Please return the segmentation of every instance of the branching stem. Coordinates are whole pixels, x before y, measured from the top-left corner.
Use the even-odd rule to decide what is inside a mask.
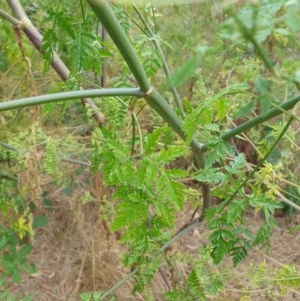
[[[105,89],[96,89],[73,91],[63,92],[50,94],[42,95],[14,100],[10,100],[5,102],[0,103],[0,111],[16,109],[28,106],[37,105],[54,102],[65,101],[75,99],[81,99],[89,97],[95,97],[118,96],[128,96],[143,97],[143,93],[141,92],[139,88],[110,88]]]

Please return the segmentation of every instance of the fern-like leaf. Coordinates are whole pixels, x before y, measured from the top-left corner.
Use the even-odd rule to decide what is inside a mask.
[[[221,184],[225,182],[226,178],[225,174],[219,171],[219,169],[215,168],[205,168],[199,172],[195,175],[195,179],[199,181],[199,182],[212,183],[217,184],[217,183]]]
[[[258,245],[262,245],[266,250],[269,250],[270,246],[270,238],[272,234],[274,226],[275,226],[275,222],[267,222],[269,223],[265,223],[262,227],[261,226],[257,232],[253,241],[253,244],[254,246]]]
[[[177,210],[181,210],[183,205],[184,197],[185,186],[182,184],[177,182],[172,176],[172,172],[167,171],[163,171],[157,181],[157,187],[159,195],[157,201],[163,203],[167,202],[168,203],[173,205]]]
[[[183,145],[179,146],[169,146],[167,149],[160,152],[157,158],[159,162],[161,162],[165,164],[168,164],[173,161],[177,158],[184,155],[188,152],[188,150],[187,146]]]
[[[247,204],[245,199],[237,199],[232,201],[229,208],[228,207],[227,216],[227,223],[231,225],[234,223],[239,222],[242,220],[243,215],[247,208]]]
[[[246,248],[244,246],[240,246],[232,249],[230,255],[232,256],[233,266],[236,267],[241,261],[245,259],[248,253]]]
[[[237,171],[241,170],[245,165],[246,161],[245,159],[245,155],[242,153],[241,153],[233,159],[230,163],[230,164],[225,167],[226,171],[230,174],[234,174],[238,172]]]

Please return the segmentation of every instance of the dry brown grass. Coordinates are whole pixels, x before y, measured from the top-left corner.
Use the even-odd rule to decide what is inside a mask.
[[[35,214],[47,216],[49,221],[47,226],[37,231],[37,237],[33,240],[34,248],[28,259],[37,266],[37,272],[30,275],[23,275],[20,285],[10,284],[10,290],[22,296],[32,295],[34,301],[47,301],[54,300],[75,301],[80,300],[80,293],[95,291],[106,291],[117,283],[128,274],[129,270],[122,267],[120,257],[126,250],[126,246],[120,244],[116,238],[116,234],[111,232],[108,224],[113,215],[104,204],[113,202],[110,190],[104,187],[99,173],[92,177],[87,167],[78,174],[76,165],[64,162],[59,166],[64,172],[64,177],[72,177],[72,193],[68,195],[63,190],[64,186],[53,185],[50,178],[43,174],[40,162],[42,157],[37,150],[30,153],[28,168],[19,175],[20,186],[28,188],[23,193],[30,200],[35,200],[37,206]],[[277,218],[278,224],[272,239],[271,252],[267,257],[263,252],[256,249],[252,250],[246,260],[227,276],[228,281],[221,295],[209,300],[240,300],[244,296],[251,295],[252,300],[277,300],[275,295],[274,299],[269,299],[270,293],[268,287],[254,288],[249,277],[254,265],[266,260],[268,269],[275,269],[284,264],[293,264],[300,269],[299,235],[288,233],[288,229],[299,222],[300,216],[289,217],[283,216]],[[207,243],[207,235],[205,223],[200,228],[196,229],[173,246],[169,254],[173,267],[165,263],[155,277],[149,292],[155,300],[162,300],[163,293],[171,287],[183,281],[187,276],[187,266],[177,261],[177,255],[183,252],[188,252],[191,256],[195,256],[200,247]],[[147,300],[140,294],[131,295],[133,283],[130,281],[118,289],[115,294],[116,300]],[[186,222],[194,211],[188,205],[185,210],[178,214],[178,227]],[[249,227],[254,231],[264,222],[260,215],[253,215]],[[298,300],[299,292],[290,290],[282,301]],[[52,200],[52,206],[45,206],[40,196],[43,191],[48,191],[48,198]],[[212,267],[220,272],[227,271],[231,264],[230,260],[226,260],[218,267]],[[83,199],[84,194],[89,196],[89,202],[85,203]]]
[[[121,266],[120,257],[121,253],[125,251],[125,247],[118,243],[113,233],[109,232],[106,223],[98,212],[101,207],[101,197],[86,204],[81,203],[82,188],[75,189],[70,197],[53,186],[48,186],[50,193],[48,197],[53,200],[52,208],[40,208],[38,213],[47,215],[49,222],[46,227],[38,230],[38,235],[34,243],[34,249],[29,259],[37,265],[37,272],[33,274],[24,276],[20,285],[11,285],[11,290],[23,296],[32,295],[34,301],[71,300],[80,300],[79,294],[83,292],[106,290],[110,288],[123,278],[128,272]],[[300,235],[289,234],[287,230],[290,226],[286,217],[279,217],[278,226],[273,236],[271,253],[266,258],[260,250],[253,250],[245,262],[239,265],[233,275],[229,275],[229,280],[222,295],[222,300],[240,300],[247,293],[249,280],[247,276],[251,268],[251,264],[258,263],[265,259],[268,264],[268,268],[277,267],[281,264],[293,264],[300,268],[300,256],[298,250]],[[199,229],[195,230],[175,245],[171,252],[175,255],[182,251],[196,254],[199,247],[203,246],[207,241],[204,224]],[[159,272],[156,276],[150,292],[155,296],[155,300],[162,300],[162,294],[174,280],[168,267],[164,265],[161,272],[165,277],[165,282]],[[128,282],[115,293],[116,300],[145,300],[140,294],[130,295],[132,283]],[[263,288],[252,293],[252,300],[276,300],[266,298],[268,291]],[[186,277],[186,267],[179,263],[174,266],[174,270],[179,276],[179,280]],[[257,228],[262,222],[261,217],[257,216],[253,218],[252,229]],[[283,301],[295,300],[300,295],[292,291]],[[188,209],[178,218],[182,221],[191,213]],[[220,271],[231,263],[227,260],[219,267]],[[295,217],[293,223],[298,223],[299,217]],[[106,190],[102,190],[103,196]],[[221,300],[217,298],[212,300]]]
[[[37,274],[25,275],[19,285],[12,285],[11,290],[22,295],[32,295],[34,300],[40,301],[55,300],[79,300],[79,292],[105,290],[112,286],[125,275],[125,271],[121,266],[119,256],[124,248],[117,243],[115,235],[109,232],[106,223],[100,216],[101,198],[108,196],[104,193],[85,205],[81,200],[86,184],[87,178],[83,174],[76,179],[78,185],[74,186],[71,196],[66,195],[62,190],[51,184],[46,185],[42,188],[50,193],[47,197],[53,201],[52,206],[48,208],[42,205],[38,206],[35,214],[48,216],[48,222],[47,226],[37,231],[37,237],[34,241],[34,250],[30,255],[29,260],[35,263],[37,268]],[[125,286],[122,290],[123,296],[131,290]],[[90,193],[96,194],[95,187],[90,186]]]

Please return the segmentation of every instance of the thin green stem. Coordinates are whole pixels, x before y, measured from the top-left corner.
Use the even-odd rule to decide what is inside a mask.
[[[266,53],[257,41],[253,32],[254,27],[252,30],[250,30],[248,29],[240,18],[239,18],[234,14],[233,13],[233,18],[234,18],[242,34],[244,35],[245,39],[251,42],[256,50],[258,54],[261,58],[265,64],[268,69],[276,76],[278,76],[277,75],[272,63]]]
[[[132,21],[132,22],[142,33],[149,37],[150,37],[149,31],[148,33],[147,30],[140,25],[134,18]],[[128,13],[126,12],[124,13],[127,15],[125,16],[130,17]],[[134,6],[133,7],[134,9]]]
[[[171,75],[168,65],[159,42],[159,41],[152,30],[148,23],[143,16],[136,7],[133,4],[133,8],[140,19],[141,21],[144,25],[148,32],[150,37],[151,37],[154,45],[161,58],[163,69],[165,73],[167,79],[169,79]],[[185,119],[186,115],[183,108],[182,102],[176,88],[175,87],[171,82],[172,81],[167,81],[172,93],[174,100],[180,111],[182,117]]]
[[[234,14],[233,13],[233,17],[237,23],[238,27],[239,27],[242,34],[244,35],[245,39],[250,41],[253,45],[257,53],[261,58],[266,66],[272,73],[275,77],[281,78],[290,82],[294,83],[299,91],[300,87],[299,83],[292,78],[290,78],[279,73],[274,67],[274,65],[268,56],[266,52],[257,41],[255,37],[255,27],[254,27],[249,30],[247,27],[240,18],[239,18]]]
[[[82,18],[85,22],[85,15],[83,5],[82,0],[78,1],[80,2],[80,6]]]
[[[135,137],[136,134],[135,129],[135,125],[136,121],[133,115],[133,111],[131,114],[132,126],[132,141],[131,148],[131,152],[130,156],[132,157],[134,153]]]
[[[134,153],[135,137],[135,127],[136,127],[138,132],[140,144],[140,154],[143,154],[144,152],[143,141],[143,137],[141,129],[139,124],[138,119],[135,112],[133,111],[131,112],[132,122],[132,128],[133,126],[132,135],[132,144],[131,155],[132,157]]]
[[[170,107],[168,103],[165,100],[157,91],[153,90],[151,94],[149,94],[146,98],[146,100],[151,107],[174,129],[179,135],[182,139],[185,139],[185,135],[182,128],[183,124],[176,114]]]
[[[139,272],[140,268],[139,266],[138,268],[137,268],[129,274],[127,275],[121,280],[117,283],[110,289],[101,295],[100,300],[104,300],[107,296],[111,295],[114,291],[124,284],[136,274]]]
[[[97,97],[116,96],[130,96],[143,97],[144,94],[137,88],[113,88],[109,89],[98,89],[84,90],[65,92],[56,93],[25,98],[15,100],[11,100],[4,102],[0,103],[0,111],[16,109],[34,105],[38,105],[47,103],[63,101],[75,99],[80,99],[88,97],[91,98]]]
[[[271,109],[265,113],[258,116],[250,120],[245,122],[237,127],[221,135],[221,138],[225,140],[232,138],[241,133],[270,119],[282,114],[282,112],[287,111],[293,108],[300,100],[300,96],[297,96],[293,98]]]
[[[246,178],[237,188],[235,191],[225,203],[218,213],[220,214],[225,208],[234,198],[238,193],[247,183],[254,175],[257,171],[264,163],[270,154],[275,148],[281,140],[285,133],[289,127],[294,118],[295,117],[291,116],[286,124],[284,128],[272,146],[265,155],[258,163],[256,166]]]
[[[8,144],[5,143],[0,141],[0,146],[1,146],[6,149],[14,151],[17,151],[17,149]]]

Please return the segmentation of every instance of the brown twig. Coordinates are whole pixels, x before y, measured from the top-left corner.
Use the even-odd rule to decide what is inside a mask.
[[[43,37],[36,27],[32,24],[19,0],[6,0],[16,18],[19,21],[18,26],[26,35],[35,47],[42,53],[41,49]],[[70,71],[58,55],[54,52],[50,63],[52,67],[63,81],[66,81],[70,75]],[[88,98],[81,99],[83,105],[92,110],[94,118],[99,126],[102,126],[106,124],[106,120],[105,116],[99,109],[92,99]],[[4,18],[9,21],[16,26],[14,18],[8,18]]]

